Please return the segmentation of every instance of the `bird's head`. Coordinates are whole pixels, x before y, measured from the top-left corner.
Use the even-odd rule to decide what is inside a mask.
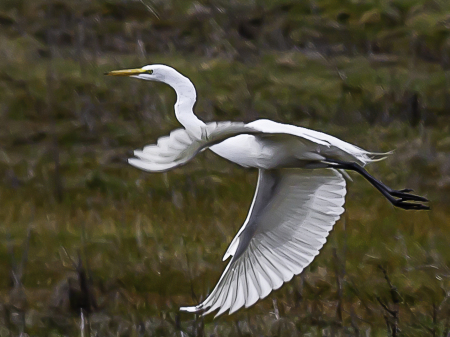
[[[169,78],[180,75],[176,70],[168,66],[159,64],[152,65],[147,65],[141,68],[120,70],[112,71],[104,74],[106,75],[115,76],[124,76],[137,78],[145,80],[162,82],[167,83]]]

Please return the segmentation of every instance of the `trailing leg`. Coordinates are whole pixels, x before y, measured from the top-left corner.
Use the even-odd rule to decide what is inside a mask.
[[[361,166],[356,163],[352,162],[344,162],[336,160],[327,160],[323,162],[329,165],[327,166],[331,168],[350,170],[357,172],[361,175],[385,196],[394,206],[405,209],[413,209],[417,210],[426,209],[430,209],[429,206],[419,203],[420,202],[428,202],[428,199],[423,197],[408,193],[413,191],[410,189],[394,190],[384,184],[372,176]]]

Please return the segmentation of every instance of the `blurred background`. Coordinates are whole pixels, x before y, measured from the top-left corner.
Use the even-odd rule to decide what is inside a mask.
[[[450,209],[450,2],[443,0],[141,0],[1,0],[0,5],[0,221],[0,336],[325,336],[448,336],[450,329]],[[131,150],[150,144],[179,125],[173,114],[174,91],[163,84],[102,76],[105,71],[136,67],[159,62],[176,68],[194,82],[198,91],[197,115],[204,120],[250,121],[261,117],[327,132],[371,151],[396,151],[385,161],[372,164],[368,170],[394,189],[409,187],[431,199],[431,212],[395,210],[377,191],[357,175],[348,185],[347,210],[335,227],[319,257],[301,274],[250,309],[214,320],[177,312],[179,306],[196,304],[210,292],[225,266],[220,258],[246,216],[256,184],[256,171],[238,167],[206,151],[186,166],[164,174],[147,174],[125,164]]]

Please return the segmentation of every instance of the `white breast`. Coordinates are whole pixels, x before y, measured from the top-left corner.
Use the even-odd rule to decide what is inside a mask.
[[[274,134],[267,138],[250,135],[241,135],[230,138],[210,148],[213,152],[226,159],[245,167],[253,167],[263,169],[271,169],[283,167],[289,167],[295,161],[296,167],[301,167],[299,160],[321,160],[324,158],[318,154],[320,150],[318,145],[309,142],[305,142],[301,138],[282,134],[277,137]]]
[[[213,152],[224,158],[242,166],[247,167],[258,167],[258,159],[260,158],[262,151],[261,145],[253,135],[245,134],[229,138],[218,144],[211,147],[210,148]]]

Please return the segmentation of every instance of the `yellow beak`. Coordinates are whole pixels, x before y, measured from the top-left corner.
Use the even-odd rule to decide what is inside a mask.
[[[141,68],[138,69],[129,69],[112,71],[105,73],[105,75],[114,76],[129,76],[138,75],[146,71]]]

